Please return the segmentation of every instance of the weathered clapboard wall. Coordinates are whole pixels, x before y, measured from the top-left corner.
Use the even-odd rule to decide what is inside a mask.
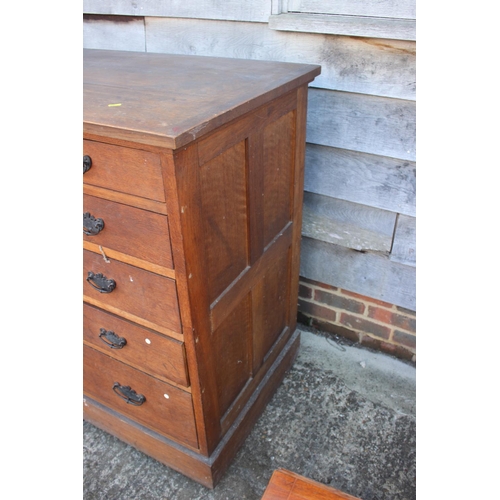
[[[83,47],[315,63],[322,65],[322,74],[311,84],[309,102],[306,159],[305,197],[301,269],[301,276],[415,310],[416,264],[415,234],[416,230],[415,57],[415,0],[252,0],[244,2],[237,0],[202,0],[195,2],[176,0],[84,0]]]

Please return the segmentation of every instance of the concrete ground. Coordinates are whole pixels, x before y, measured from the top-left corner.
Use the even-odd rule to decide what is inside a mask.
[[[84,464],[83,499],[88,500],[259,500],[275,468],[285,468],[365,500],[410,500],[416,498],[416,371],[414,366],[386,355],[348,344],[344,339],[331,337],[301,325],[301,345],[297,359],[219,484],[214,490],[209,490],[85,422],[83,426]]]

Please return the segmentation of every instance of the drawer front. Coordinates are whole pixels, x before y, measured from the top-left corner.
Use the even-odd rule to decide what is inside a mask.
[[[148,373],[156,377],[167,379],[188,388],[189,384],[184,345],[183,343],[163,336],[94,307],[84,304],[83,310],[84,314],[83,329],[84,340],[97,349],[116,359]]]
[[[100,402],[139,423],[161,434],[178,442],[197,448],[198,444],[192,402],[190,394],[137,370],[85,345],[83,354],[84,364],[84,394]],[[135,395],[125,388],[129,386]],[[144,402],[140,402],[140,396],[144,396]],[[130,403],[125,400],[128,396]]]
[[[172,269],[173,265],[168,222],[167,216],[117,203],[92,196],[84,195],[83,201],[84,223],[84,231],[83,236],[84,240],[125,254],[145,261]]]
[[[91,157],[91,167],[83,175],[84,183],[157,201],[164,202],[165,197],[161,172],[160,157],[154,153],[91,141],[83,140],[83,155]]]
[[[142,269],[114,260],[105,263],[102,255],[83,250],[83,293],[103,308],[137,322],[144,326],[159,327],[159,331],[169,334],[163,330],[165,329],[181,333],[181,326],[175,281]],[[102,280],[98,275],[102,275]]]

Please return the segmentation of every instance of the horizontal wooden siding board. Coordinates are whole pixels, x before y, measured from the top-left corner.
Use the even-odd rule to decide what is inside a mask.
[[[144,19],[139,17],[105,16],[84,16],[83,27],[83,48],[96,49],[119,50],[138,51],[145,52],[145,36]]]
[[[416,109],[415,102],[396,99],[317,89],[310,89],[306,141],[317,144],[406,160],[415,161],[416,151],[415,137],[416,133]]]
[[[316,13],[342,14],[356,16],[373,16],[416,19],[416,0],[288,0],[288,11],[292,11]]]
[[[134,0],[83,0],[83,13],[151,16],[181,18],[197,18],[242,21],[267,22],[271,11],[271,0],[254,0],[250,1],[232,0],[199,0],[195,1],[177,0]]]
[[[312,144],[307,144],[306,149],[305,176],[305,189],[311,192],[411,216],[416,216],[416,166],[413,162],[355,152]]]
[[[287,13],[287,14],[274,15],[269,17],[269,28],[282,31],[290,31],[366,37],[387,39],[416,40],[416,21],[409,19],[377,18],[373,17],[320,14]]]
[[[394,241],[390,257],[392,261],[397,262],[411,266],[416,266],[416,218],[400,215],[397,220],[396,229],[394,237]]]
[[[304,198],[302,234],[308,237],[358,250],[383,252],[387,254],[390,252],[396,219],[396,214],[373,208],[308,192],[304,192]]]
[[[415,311],[416,307],[416,271],[414,267],[393,262],[387,257],[372,253],[363,253],[340,246],[304,237],[301,246],[301,254],[300,275],[307,278],[377,299]]]
[[[414,100],[416,91],[416,59],[415,42],[396,40],[387,40],[304,33],[282,32],[269,29],[267,24],[193,19],[145,18],[146,28],[147,50],[151,52],[160,52],[251,59],[318,64],[322,65],[322,73],[314,80],[314,87],[410,100]]]

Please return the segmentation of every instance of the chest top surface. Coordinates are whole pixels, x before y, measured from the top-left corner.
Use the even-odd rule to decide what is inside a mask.
[[[89,49],[84,49],[83,62],[83,110],[84,132],[175,149],[183,146],[220,126],[297,87],[313,80],[321,72],[318,65],[207,57]]]

